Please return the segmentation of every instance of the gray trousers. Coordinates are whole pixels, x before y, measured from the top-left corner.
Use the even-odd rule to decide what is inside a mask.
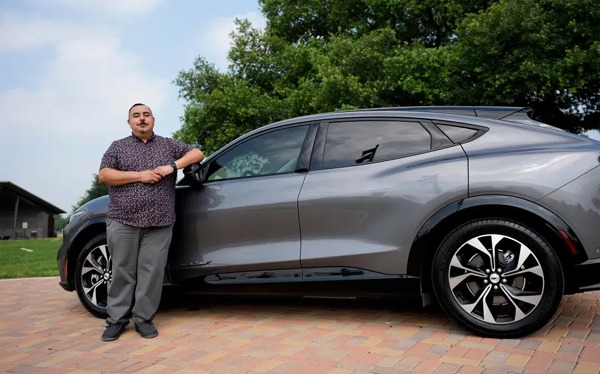
[[[139,228],[123,224],[114,220],[107,219],[107,233],[108,249],[112,259],[112,281],[108,290],[107,310],[108,314],[107,322],[112,323],[128,322],[131,315],[136,322],[152,321],[160,302],[165,268],[172,235],[172,225],[164,227],[150,228]]]

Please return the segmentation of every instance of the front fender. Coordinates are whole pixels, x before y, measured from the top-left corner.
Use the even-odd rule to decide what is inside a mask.
[[[106,218],[103,214],[84,221],[72,231],[68,230],[63,235],[63,241],[57,254],[57,261],[60,279],[59,283],[66,291],[74,291],[74,271],[77,258],[84,245],[93,237],[106,231],[106,227],[105,222]]]

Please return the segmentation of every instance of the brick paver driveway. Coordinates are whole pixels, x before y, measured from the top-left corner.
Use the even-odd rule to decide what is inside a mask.
[[[90,373],[96,372],[229,373],[518,373],[600,373],[600,291],[564,297],[562,305],[552,322],[536,333],[521,339],[489,339],[471,335],[453,323],[438,309],[422,310],[407,303],[354,301],[350,300],[224,299],[197,297],[166,297],[155,320],[161,334],[156,339],[144,340],[130,326],[118,341],[104,343],[99,339],[105,322],[88,314],[78,302],[76,294],[64,292],[58,285],[58,278],[0,280],[0,372],[67,372]]]

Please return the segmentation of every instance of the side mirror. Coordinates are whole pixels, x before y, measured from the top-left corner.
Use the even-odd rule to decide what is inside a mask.
[[[206,177],[207,167],[203,167],[200,163],[195,163],[183,169],[184,179],[191,185],[201,185],[204,181]]]

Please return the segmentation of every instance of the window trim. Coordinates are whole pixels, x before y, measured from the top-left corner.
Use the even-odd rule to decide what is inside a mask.
[[[284,175],[301,171],[298,166],[301,161],[310,158],[303,154],[303,153],[311,150],[310,146],[314,141],[316,133],[317,122],[304,122],[285,125],[267,129],[240,140],[232,143],[213,157],[211,157],[210,161],[202,166],[209,169],[212,164],[222,157],[243,144],[256,138],[273,132],[295,127],[308,126],[307,131],[301,147],[295,170],[291,172],[262,174],[251,176],[242,176],[224,179],[208,180],[209,176],[207,175],[203,183],[208,183],[221,182],[233,180],[246,179],[260,177]]]
[[[479,125],[467,124],[459,122],[446,121],[442,120],[433,120],[432,122],[436,129],[437,129],[442,133],[444,137],[448,138],[452,144],[463,144],[468,143],[477,139],[482,136],[489,131],[489,128],[484,126]],[[476,134],[468,138],[467,140],[459,142],[453,142],[438,125],[442,125],[477,130]]]
[[[440,146],[434,145],[434,140],[439,140],[440,137],[447,138],[429,119],[423,119],[411,117],[354,117],[350,118],[333,118],[321,122],[320,121],[311,162],[310,170],[327,170],[345,167],[363,166],[383,162],[400,159],[420,154],[424,154],[448,146],[455,146],[450,141],[448,145]],[[393,158],[384,160],[365,163],[358,165],[351,165],[335,167],[323,167],[324,163],[325,147],[327,137],[330,124],[338,122],[361,122],[359,121],[386,122],[410,122],[417,123],[431,136],[430,150],[423,152],[416,152]]]

